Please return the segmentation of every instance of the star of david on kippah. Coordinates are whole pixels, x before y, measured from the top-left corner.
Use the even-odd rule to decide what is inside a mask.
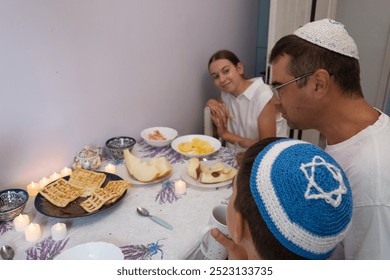
[[[342,195],[346,194],[347,190],[340,169],[334,165],[327,162],[320,156],[314,156],[311,162],[305,164],[301,163],[300,169],[308,180],[307,188],[305,194],[305,199],[323,199],[334,207],[338,207],[342,200]],[[320,166],[324,166],[329,172],[336,182],[338,182],[338,186],[334,189],[327,192],[315,181],[315,177],[316,167]]]

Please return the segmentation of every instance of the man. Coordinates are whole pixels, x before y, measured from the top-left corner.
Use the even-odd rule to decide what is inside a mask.
[[[361,259],[390,259],[390,117],[374,108],[364,99],[360,83],[360,72],[358,51],[354,40],[350,37],[342,24],[329,19],[324,19],[306,24],[291,35],[285,36],[276,43],[270,55],[270,62],[272,66],[272,86],[275,96],[275,101],[291,128],[306,129],[318,129],[327,139],[326,151],[333,156],[347,174],[353,194],[353,212],[352,225],[347,235],[334,254],[332,258]]]

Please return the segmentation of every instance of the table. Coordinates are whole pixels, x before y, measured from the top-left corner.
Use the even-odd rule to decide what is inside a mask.
[[[187,184],[187,192],[183,195],[175,195],[174,190],[174,182],[180,178],[180,173],[186,162],[187,158],[177,153],[169,146],[160,148],[152,147],[142,141],[133,148],[133,153],[140,157],[152,157],[165,156],[173,166],[173,175],[166,180],[155,184],[139,185],[134,185],[129,188],[125,197],[115,206],[101,213],[84,217],[72,219],[65,219],[49,217],[38,212],[34,206],[34,197],[30,198],[23,213],[29,215],[30,222],[37,223],[41,226],[42,234],[41,238],[34,242],[26,242],[23,232],[15,232],[12,221],[0,224],[0,245],[7,244],[13,247],[16,252],[15,259],[24,260],[46,260],[53,259],[65,250],[82,243],[103,241],[114,244],[122,250],[125,259],[164,259],[168,260],[187,259],[205,259],[199,248],[199,236],[201,228],[207,224],[212,208],[219,203],[227,204],[232,192],[231,184],[217,189],[213,188],[198,188]],[[104,166],[112,162],[116,167],[116,174],[125,180],[129,180],[129,174],[123,161],[110,158],[109,154],[105,154],[100,170],[104,170]],[[218,152],[210,156],[207,160],[218,160],[236,167],[235,154],[233,150],[223,147]],[[142,206],[148,209],[152,215],[155,215],[165,220],[173,226],[173,230],[167,229],[136,213],[136,206]],[[65,223],[69,232],[65,240],[55,241],[51,238],[51,227],[58,222]]]

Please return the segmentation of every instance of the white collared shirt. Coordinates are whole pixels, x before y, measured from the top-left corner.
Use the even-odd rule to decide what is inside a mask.
[[[273,95],[273,94],[269,87],[264,83],[262,77],[252,79],[252,83],[242,94],[237,97],[229,93],[221,92],[221,97],[227,108],[230,114],[233,118],[228,122],[228,131],[246,138],[255,139],[259,139],[258,122],[257,124],[258,117]],[[287,137],[288,131],[287,123],[280,115],[277,121],[277,136],[283,137]],[[233,145],[228,143],[228,148],[230,145],[233,149]]]

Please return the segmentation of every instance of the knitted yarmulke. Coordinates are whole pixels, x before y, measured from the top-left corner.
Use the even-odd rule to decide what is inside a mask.
[[[333,20],[329,19],[320,20],[308,23],[303,26],[295,31],[293,34],[303,39],[319,46],[344,55],[358,59],[359,59],[358,50],[356,45],[353,39],[348,33],[345,28],[343,24]]]
[[[329,257],[337,245],[344,237],[350,225],[352,216],[352,195],[347,177],[337,162],[329,155],[317,146],[300,140],[290,139],[283,139],[272,143],[258,154],[252,168],[250,182],[251,191],[261,215],[272,233],[283,246],[296,254],[309,259],[324,259]]]

